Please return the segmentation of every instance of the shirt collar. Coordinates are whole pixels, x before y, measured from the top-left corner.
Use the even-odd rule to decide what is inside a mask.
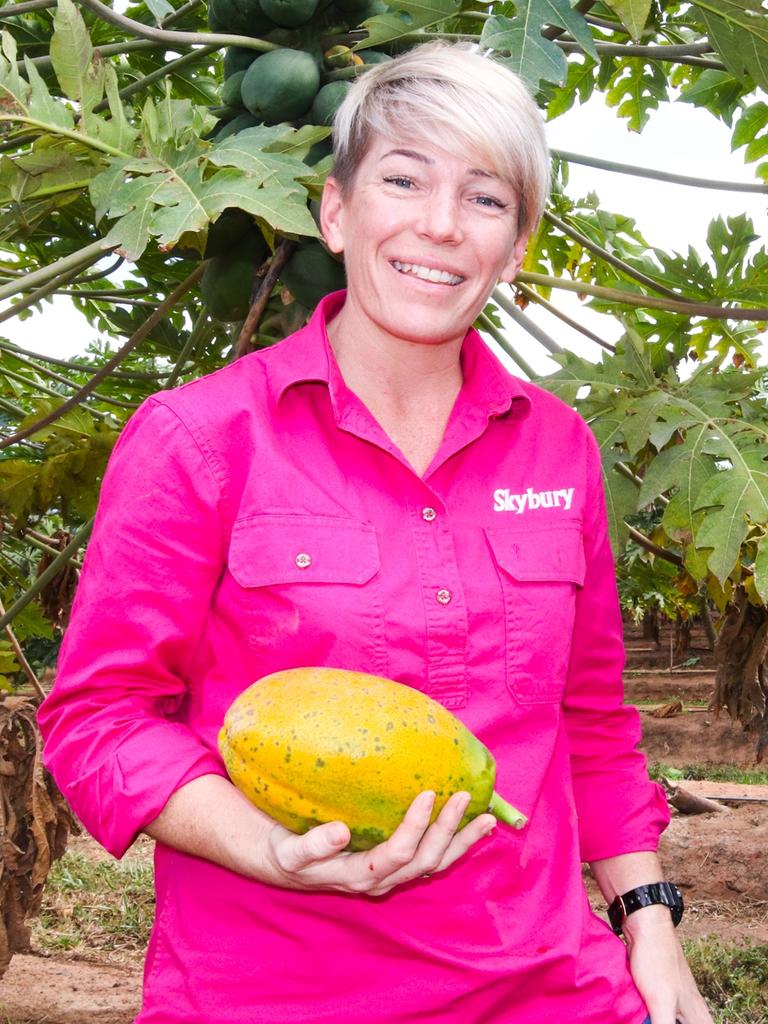
[[[347,291],[332,292],[321,300],[307,325],[280,346],[280,358],[268,359],[268,374],[271,387],[278,402],[291,386],[303,383],[318,382],[327,384],[335,397],[344,385],[327,335],[326,324],[342,309]],[[522,383],[505,369],[490,351],[480,335],[474,328],[469,328],[461,350],[463,380],[461,402],[484,410],[486,416],[512,414],[516,417],[525,415],[531,403]]]

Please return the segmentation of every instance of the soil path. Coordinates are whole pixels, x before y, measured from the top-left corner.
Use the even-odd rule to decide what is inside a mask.
[[[742,803],[717,814],[686,816],[675,813],[662,841],[662,854],[669,876],[681,886],[688,908],[681,927],[682,939],[714,936],[727,944],[768,942],[768,803]],[[640,706],[644,730],[643,749],[650,762],[681,768],[687,765],[725,765],[754,766],[754,739],[730,723],[726,716],[716,717],[705,708],[712,691],[714,675],[711,655],[697,636],[684,659],[696,663],[669,673],[670,657],[667,635],[658,648],[629,629],[627,637],[628,666],[625,681],[628,701]],[[73,954],[49,955],[16,955],[0,985],[0,1018],[3,1024],[130,1024],[140,1004],[141,966],[140,957],[128,954],[119,962],[100,956],[85,958]],[[650,709],[680,699],[684,712],[668,718],[654,717]],[[604,913],[604,901],[585,868],[587,889],[597,913]],[[76,839],[78,851],[97,858],[108,856],[89,839]],[[763,797],[765,786],[744,792]]]

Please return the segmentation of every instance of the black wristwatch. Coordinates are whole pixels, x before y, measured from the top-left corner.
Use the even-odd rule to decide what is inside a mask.
[[[668,882],[659,882],[636,887],[615,898],[608,908],[608,916],[613,931],[618,935],[622,933],[624,921],[627,916],[644,907],[659,904],[667,906],[670,910],[673,923],[675,927],[679,924],[682,918],[684,909],[684,903],[682,895],[676,885]]]

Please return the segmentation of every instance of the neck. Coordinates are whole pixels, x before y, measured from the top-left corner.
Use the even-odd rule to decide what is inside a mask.
[[[425,406],[452,406],[461,387],[462,379],[460,355],[463,336],[435,343],[411,341],[392,336],[358,315],[355,305],[348,298],[342,310],[327,326],[328,338],[346,385],[374,412],[387,411],[406,415],[424,410]]]

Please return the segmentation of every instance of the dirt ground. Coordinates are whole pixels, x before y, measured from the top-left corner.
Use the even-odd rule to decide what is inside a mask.
[[[669,877],[681,885],[688,907],[680,930],[683,938],[714,936],[726,944],[768,943],[768,802],[729,803],[725,812],[692,816],[673,813],[672,821],[662,840],[662,855]],[[659,648],[630,631],[627,636],[628,663],[625,679],[628,702],[639,704],[643,722],[643,748],[650,762],[680,768],[689,765],[734,765],[754,767],[754,740],[724,716],[717,718],[706,709],[713,678],[711,655],[702,646],[686,653],[686,660],[697,658],[694,666],[669,671],[670,653],[666,635]],[[0,984],[0,1024],[130,1024],[140,1004],[141,962],[136,954],[82,957],[74,953],[50,955],[16,955]],[[684,710],[671,718],[654,717],[651,710],[679,698]],[[95,857],[107,856],[87,837],[74,840],[77,850]],[[603,900],[590,876],[585,879],[595,910],[602,912]],[[128,856],[147,858],[151,853],[149,841]],[[750,787],[741,792],[765,798],[765,787]],[[716,790],[715,783],[697,791]]]

